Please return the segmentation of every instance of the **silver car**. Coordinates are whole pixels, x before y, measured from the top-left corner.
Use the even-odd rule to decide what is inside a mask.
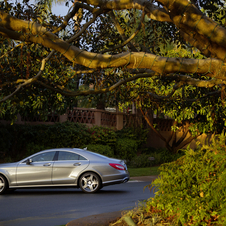
[[[12,189],[38,187],[48,187],[71,186],[81,188],[83,192],[91,193],[96,192],[104,186],[120,183],[126,183],[129,179],[129,175],[125,161],[107,157],[84,149],[72,148],[60,148],[58,149],[51,149],[42,151],[28,157],[16,163],[10,163],[0,164],[0,194],[2,194],[8,189]]]

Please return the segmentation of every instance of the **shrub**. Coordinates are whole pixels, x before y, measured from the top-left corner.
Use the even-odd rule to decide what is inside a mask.
[[[39,129],[39,134],[38,138],[39,138],[35,143],[44,145],[53,148],[72,147],[80,147],[88,142],[89,138],[90,139],[87,126],[82,124],[69,122],[64,122],[66,123],[55,123],[54,125],[50,126],[40,126]]]
[[[137,156],[136,156],[129,161],[128,161],[127,165],[129,166],[127,167],[136,168],[140,168],[147,167],[151,166],[151,163],[149,159],[150,156],[146,154],[141,154]]]
[[[111,147],[107,145],[95,144],[88,144],[90,145],[83,146],[83,148],[87,147],[87,150],[91,150],[90,151],[98,153],[104,155],[108,157],[114,157],[114,153]]]
[[[2,160],[6,161],[6,160],[11,158],[14,161],[19,160],[25,157],[29,154],[32,154],[41,150],[46,149],[52,148],[71,147],[80,147],[86,144],[90,141],[90,135],[88,131],[88,127],[82,124],[69,122],[63,123],[56,123],[53,125],[5,125],[0,125],[0,134],[1,136],[0,141],[0,145]]]
[[[137,153],[137,149],[138,145],[136,140],[134,140],[126,138],[119,138],[116,143],[116,148],[115,152],[117,157],[126,160],[131,160]]]
[[[146,167],[160,165],[164,163],[171,162],[176,160],[180,157],[184,155],[184,152],[180,151],[179,153],[175,154],[174,154],[170,152],[166,149],[162,148],[158,149],[152,149],[152,153],[151,151],[148,155],[147,153],[141,154],[132,158],[131,161],[128,162],[128,166],[133,168]],[[154,160],[150,160],[149,157],[154,157]]]
[[[2,126],[0,130],[0,152],[1,160],[3,160],[8,155],[10,150],[10,146],[12,145],[12,141],[13,139],[12,135],[8,130],[6,126]]]
[[[165,148],[160,148],[156,149],[150,148],[152,149],[148,149],[152,151],[148,153],[149,156],[154,157],[154,161],[151,162],[152,165],[162,165],[160,164],[171,162],[176,160],[180,157],[184,155],[184,152],[180,150],[179,152],[175,154],[176,153],[171,153],[170,151]]]
[[[14,126],[8,125],[0,125],[0,134],[1,138],[0,142],[1,156],[1,160],[2,160],[6,161],[10,159],[10,160],[14,161],[21,158],[23,152],[25,152],[27,143],[30,141],[32,136],[30,136],[31,130],[30,126],[24,125],[23,126],[17,125],[12,125]]]
[[[92,144],[97,144],[108,145],[113,147],[115,146],[116,138],[116,134],[114,129],[100,126],[94,126],[90,128],[89,127],[88,131],[90,135],[90,138],[89,143]]]
[[[15,125],[0,125],[0,147],[1,161],[6,161],[6,159],[11,159],[14,161],[20,160],[28,155],[33,154],[41,150],[52,148],[72,147],[83,147],[88,144],[92,144],[94,148],[98,147],[99,153],[113,157],[113,151],[119,158],[130,159],[137,154],[138,146],[145,140],[142,134],[143,139],[140,142],[138,134],[131,129],[126,129],[120,132],[113,130],[115,129],[95,126],[89,128],[84,124],[69,122],[62,123],[56,123],[52,125]],[[105,148],[102,146],[104,145],[108,146]],[[144,132],[140,133],[144,134]]]
[[[124,127],[123,129],[116,131],[117,137],[120,138],[127,138],[133,140],[135,140],[137,143],[139,149],[143,144],[145,144],[147,140],[147,136],[149,131],[148,129],[144,129],[141,127]]]
[[[154,198],[149,199],[147,203],[147,208],[151,211],[155,211],[162,214],[166,218],[174,219],[174,225],[220,225],[224,225],[226,221],[226,152],[225,137],[223,133],[209,145],[200,146],[194,151],[189,148],[185,151],[185,155],[174,162],[164,164],[160,166],[160,177],[153,182],[151,186],[158,188]]]
[[[27,144],[26,150],[26,154],[25,155],[27,156],[32,155],[38,152],[46,149],[50,149],[50,148],[43,145],[36,144],[32,143],[28,143],[30,144]]]

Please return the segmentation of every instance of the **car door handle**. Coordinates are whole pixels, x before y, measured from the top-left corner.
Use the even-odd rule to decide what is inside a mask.
[[[47,163],[42,166],[51,166],[51,163]]]
[[[72,165],[76,166],[80,166],[82,164],[80,163],[75,163]]]

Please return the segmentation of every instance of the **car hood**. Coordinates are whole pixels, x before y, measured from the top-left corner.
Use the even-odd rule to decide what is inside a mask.
[[[14,163],[4,163],[0,164],[0,169],[3,168],[16,167],[18,163],[16,162]]]

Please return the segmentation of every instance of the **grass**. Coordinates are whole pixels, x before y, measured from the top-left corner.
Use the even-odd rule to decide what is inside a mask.
[[[128,168],[129,174],[130,172],[130,177],[148,176],[159,175],[159,169],[158,171],[159,166],[154,166],[154,167],[138,168]]]

